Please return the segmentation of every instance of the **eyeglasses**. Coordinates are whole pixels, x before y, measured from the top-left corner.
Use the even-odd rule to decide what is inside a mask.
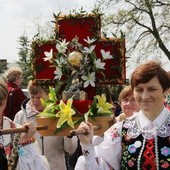
[[[134,104],[135,103],[135,99],[130,100],[126,98],[121,100],[123,101],[121,102],[126,103],[130,103]]]

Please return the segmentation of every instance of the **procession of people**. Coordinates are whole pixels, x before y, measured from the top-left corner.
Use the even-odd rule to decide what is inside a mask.
[[[88,122],[83,122],[79,125],[78,130],[85,130],[86,134],[81,134],[76,137],[70,138],[66,136],[65,138],[53,137],[49,138],[44,144],[44,149],[48,145],[52,147],[51,149],[54,150],[59,146],[61,151],[63,141],[59,144],[62,138],[71,144],[67,148],[72,150],[71,154],[73,154],[78,146],[78,140],[79,138],[82,151],[82,155],[78,159],[75,169],[77,170],[82,169],[86,170],[97,169],[114,169],[116,170],[129,168],[137,170],[146,170],[150,169],[154,170],[163,169],[169,169],[170,165],[168,160],[170,155],[169,149],[170,143],[169,139],[170,135],[169,123],[170,125],[170,111],[165,106],[164,101],[170,87],[170,78],[167,72],[162,68],[160,63],[155,61],[149,61],[137,67],[133,72],[131,78],[131,84],[124,88],[120,94],[120,104],[125,115],[126,113],[124,107],[128,110],[132,109],[129,116],[125,116],[121,121],[118,119],[104,134],[103,140],[97,145],[93,146],[93,125]],[[5,82],[1,81],[0,84],[0,117],[1,129],[18,127],[22,126],[28,129],[26,133],[21,134],[19,133],[4,135],[0,135],[1,151],[0,160],[1,158],[0,165],[1,169],[11,169],[16,168],[23,169],[59,169],[66,164],[63,159],[61,163],[64,165],[60,165],[59,157],[59,152],[56,151],[49,155],[50,149],[45,149],[45,155],[38,149],[42,143],[36,143],[41,137],[36,137],[35,133],[38,133],[34,126],[36,126],[36,121],[34,117],[38,112],[44,110],[39,99],[48,95],[48,91],[39,86],[34,86],[31,80],[28,85],[28,89],[30,94],[30,100],[26,100],[21,107],[23,109],[17,113],[15,117],[14,122],[4,115],[4,111],[8,97],[8,90]],[[50,166],[52,158],[56,158],[52,161],[60,166],[57,168],[52,165]],[[122,101],[126,106],[121,105]],[[24,108],[28,110],[23,111]]]
[[[25,77],[22,67],[10,67],[4,72],[4,76],[2,80],[0,78],[0,170],[132,170],[170,170],[170,73],[165,69],[160,61],[152,59],[138,64],[132,71],[128,82],[126,78],[126,65],[127,59],[125,55],[126,50],[124,34],[121,38],[101,36],[101,14],[95,13],[85,14],[82,10],[80,14],[77,13],[68,15],[54,15],[55,19],[55,41],[49,41],[44,43],[44,39],[39,39],[32,43],[32,51],[30,59],[32,76]],[[22,82],[26,79],[28,96],[25,96],[21,88]],[[45,121],[40,129],[38,119],[44,119]],[[122,87],[119,91],[114,90],[118,87]]]

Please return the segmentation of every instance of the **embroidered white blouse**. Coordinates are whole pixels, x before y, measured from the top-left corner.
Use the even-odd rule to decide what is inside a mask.
[[[109,170],[113,169],[118,170],[120,169],[121,155],[122,151],[121,144],[121,138],[122,122],[117,122],[119,123],[116,123],[104,133],[104,141],[97,146],[94,147],[92,144],[87,146],[82,145],[83,155],[84,156],[79,157],[79,158],[76,165],[75,170],[92,170],[90,169],[99,170]],[[124,126],[128,127],[128,129],[127,133],[130,137],[135,138],[142,134],[145,139],[147,139],[154,138],[156,134],[157,135],[163,137],[165,137],[170,136],[170,127],[168,127],[168,121],[170,124],[170,111],[168,111],[165,107],[164,109],[160,115],[152,122],[140,111],[128,119],[129,121],[122,126]]]
[[[39,149],[39,147],[37,143],[35,141],[34,143],[23,146],[20,147],[19,152],[19,157],[17,166],[16,170],[50,170],[49,164],[48,163],[46,159],[41,153]],[[1,135],[0,138],[0,143],[6,146],[10,145],[11,141],[11,135],[9,134],[7,135]],[[8,129],[11,128],[11,120],[6,117],[3,117],[3,127],[4,129]],[[16,125],[18,128],[19,126],[18,124],[18,126]]]

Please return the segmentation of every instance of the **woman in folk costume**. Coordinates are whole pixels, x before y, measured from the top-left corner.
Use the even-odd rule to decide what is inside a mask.
[[[151,61],[137,67],[132,74],[131,81],[131,85],[134,91],[134,97],[136,102],[138,106],[141,110],[133,116],[122,122],[115,123],[112,127],[107,130],[104,135],[104,140],[102,143],[95,147],[92,144],[93,131],[92,124],[83,122],[80,125],[78,129],[82,129],[87,131],[87,133],[83,135],[79,135],[79,137],[83,152],[83,156],[79,157],[77,164],[75,169],[88,170],[94,169],[101,170],[112,169],[117,170],[121,169],[144,170],[161,170],[170,169],[170,111],[166,109],[163,102],[164,96],[166,92],[170,86],[170,80],[168,77],[168,73],[161,67],[160,63],[155,61]]]
[[[49,166],[44,156],[42,156],[39,152],[38,148],[33,141],[32,137],[36,131],[36,130],[32,123],[28,122],[26,122],[23,126],[27,128],[28,128],[28,132],[24,133],[17,133],[5,134],[1,133],[0,138],[0,169],[3,170],[12,170],[16,169],[23,170],[37,170],[39,169],[44,170],[48,170]],[[6,129],[15,128],[18,126],[17,125],[13,123],[10,119],[4,116],[3,117],[3,112],[6,105],[8,93],[8,90],[5,83],[2,81],[0,81],[0,129]]]

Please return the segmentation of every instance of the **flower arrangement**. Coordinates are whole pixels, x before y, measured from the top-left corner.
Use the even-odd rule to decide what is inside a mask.
[[[126,80],[125,71],[125,39],[122,33],[120,39],[115,36],[109,38],[105,33],[103,38],[101,35],[101,20],[100,15],[97,11],[93,11],[89,14],[82,10],[79,12],[74,11],[68,15],[63,15],[59,13],[58,15],[54,15],[55,19],[54,23],[56,27],[55,30],[56,36],[49,40],[46,40],[36,37],[32,43],[32,53],[31,53],[33,73],[32,75],[35,80],[36,84],[50,85],[54,85],[56,90],[56,95],[61,99],[61,95],[65,92],[71,91],[73,92],[78,90],[86,92],[88,99],[92,100],[95,95],[105,93],[110,91],[112,85],[120,84],[124,84]]]
[[[78,101],[71,98],[65,101],[63,100],[58,100],[56,96],[55,89],[51,87],[49,87],[49,94],[48,99],[41,99],[42,104],[46,107],[45,108],[42,112],[37,115],[39,117],[54,118],[58,118],[58,120],[56,126],[56,130],[55,132],[61,131],[63,128],[68,127],[74,128],[74,125],[79,123],[82,121],[88,121],[88,117],[90,116],[91,117],[95,120],[96,115],[97,116],[105,116],[112,115],[112,111],[113,105],[107,102],[106,99],[105,95],[97,95],[95,96],[93,101],[87,100],[83,100],[81,104],[81,102],[75,103]],[[78,116],[79,118],[77,121],[73,121],[73,116]]]
[[[37,84],[53,85],[50,88],[49,99],[40,99],[45,107],[44,111],[37,116],[41,117],[52,118],[57,118],[56,131],[57,132],[65,127],[69,127],[74,128],[74,126],[84,120],[87,121],[89,117],[94,119],[98,116],[104,116],[112,114],[112,105],[106,101],[105,93],[107,95],[107,99],[110,99],[110,90],[112,85],[118,83],[123,83],[125,79],[125,58],[124,54],[125,50],[125,46],[124,36],[120,39],[116,39],[104,37],[101,37],[101,26],[100,15],[95,14],[93,15],[88,15],[83,13],[74,15],[70,15],[62,17],[58,16],[55,16],[56,32],[56,39],[50,42],[45,43],[33,42],[33,51],[32,55],[33,61],[34,76]],[[81,92],[85,92],[87,94],[87,98],[76,98],[76,95],[81,97]],[[74,121],[73,117],[79,117],[78,120]],[[65,95],[68,97],[63,97],[63,94],[72,94],[70,95]]]
[[[62,40],[63,41],[56,40],[56,48],[57,52],[55,53],[53,49],[44,52],[45,58],[44,56],[44,61],[48,61],[51,63],[51,67],[55,67],[55,71],[54,72],[55,76],[54,78],[56,81],[58,85],[63,86],[65,91],[69,90],[73,92],[76,88],[81,89],[85,88],[89,86],[96,87],[97,82],[99,82],[99,80],[95,78],[98,73],[104,77],[103,70],[105,70],[105,61],[109,59],[113,59],[113,57],[110,53],[109,51],[105,51],[102,49],[100,50],[102,57],[103,58],[97,58],[95,51],[95,47],[97,46],[92,44],[97,40],[95,38],[89,39],[91,38],[84,39],[84,41],[86,45],[84,46],[78,42],[78,37],[76,37],[69,42],[66,42],[66,39]]]

